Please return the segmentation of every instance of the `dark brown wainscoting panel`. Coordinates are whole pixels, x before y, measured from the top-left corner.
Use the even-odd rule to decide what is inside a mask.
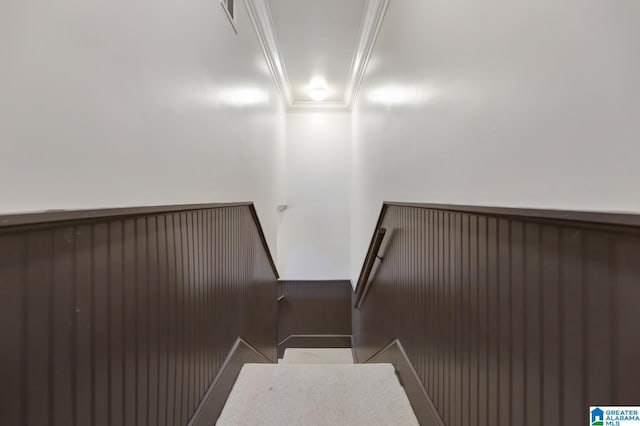
[[[0,425],[185,425],[197,407],[239,335],[272,360],[276,360],[277,278],[252,205],[246,205],[175,206],[175,213],[165,206],[154,213],[153,208],[94,211],[89,216],[73,212],[37,215],[0,220],[0,330],[2,378],[0,385]]]
[[[291,335],[278,343],[278,357],[282,358],[286,349],[289,348],[352,348],[352,335],[330,335],[324,334],[322,335]]]
[[[378,225],[387,230],[380,254],[383,259],[371,277],[371,284],[359,310],[353,310],[353,332],[358,360],[367,360],[393,339],[399,339],[443,421],[448,425],[587,425],[589,405],[636,405],[640,403],[640,255],[640,222],[637,217],[625,216],[618,221],[614,215],[562,215],[558,212],[543,212],[479,209],[430,206],[387,204]]]
[[[349,281],[280,281],[279,286],[279,294],[281,298],[278,304],[279,309],[278,316],[278,342],[283,342],[289,337],[295,335],[351,335],[351,298],[352,288]]]

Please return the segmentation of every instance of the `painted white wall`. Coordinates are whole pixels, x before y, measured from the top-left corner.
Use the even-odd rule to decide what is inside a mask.
[[[548,208],[639,212],[640,152],[640,1],[569,0],[477,1],[391,0],[353,113],[353,156],[352,279],[357,278],[383,200]]]
[[[77,0],[35,1],[5,0],[0,7],[0,213],[46,210],[211,202],[255,201],[269,243],[275,254],[277,217],[276,206],[283,199],[283,170],[286,117],[243,2],[236,2],[239,35],[235,35],[218,0],[169,1],[119,0]]]
[[[334,112],[302,112],[287,114],[286,196],[288,207],[281,215],[278,245],[279,270],[283,279],[296,280],[320,280],[349,279],[350,269],[350,140],[350,114]]]

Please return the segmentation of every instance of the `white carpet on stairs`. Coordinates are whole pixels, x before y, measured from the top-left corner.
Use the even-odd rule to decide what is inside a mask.
[[[407,397],[396,376],[393,365],[387,364],[246,364],[242,369],[216,425],[304,425],[308,426],[323,425],[408,425],[419,425]]]
[[[284,353],[284,357],[278,362],[285,364],[353,364],[353,357],[351,348],[287,348]]]

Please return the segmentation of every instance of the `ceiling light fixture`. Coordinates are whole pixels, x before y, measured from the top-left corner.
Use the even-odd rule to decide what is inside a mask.
[[[325,100],[327,97],[328,93],[326,88],[315,88],[310,90],[309,95],[312,100],[320,102],[321,101]]]
[[[329,93],[325,80],[320,78],[314,78],[311,83],[308,91],[310,98],[314,101],[319,102],[323,101],[327,98]]]

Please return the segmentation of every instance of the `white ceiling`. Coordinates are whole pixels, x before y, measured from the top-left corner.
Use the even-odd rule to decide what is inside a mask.
[[[390,0],[244,0],[263,49],[269,67],[281,95],[290,110],[325,109],[349,110],[356,95],[380,26]],[[325,80],[329,90],[328,98],[321,102],[315,102],[310,99],[308,89],[313,79],[318,77]]]
[[[293,103],[311,101],[307,89],[312,78],[316,76],[322,77],[326,80],[329,92],[326,102],[342,102],[345,98],[345,92],[353,58],[357,46],[366,0],[268,0],[274,26],[275,35],[288,77]]]

